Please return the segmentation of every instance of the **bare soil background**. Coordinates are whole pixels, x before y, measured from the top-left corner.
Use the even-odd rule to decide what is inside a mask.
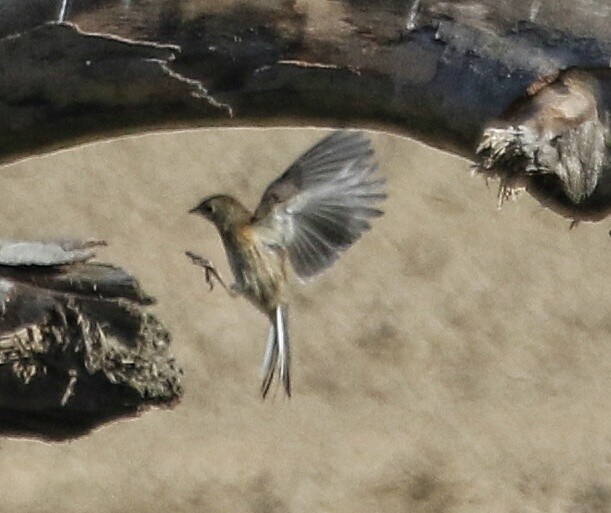
[[[260,401],[258,372],[268,328],[266,319],[244,300],[232,300],[219,288],[209,294],[200,273],[183,254],[187,248],[210,257],[228,279],[230,275],[219,239],[212,225],[186,213],[201,197],[218,192],[233,193],[254,208],[265,186],[323,134],[316,130],[212,130],[152,134],[93,144],[1,167],[3,238],[93,237],[106,239],[112,244],[99,252],[99,260],[120,264],[136,274],[147,291],[159,299],[155,311],[174,335],[174,353],[185,369],[185,399],[171,411],[152,410],[138,418],[112,423],[67,444],[24,439],[0,438],[0,511],[21,512],[359,512],[549,512],[594,513],[611,511],[611,299],[609,222],[570,229],[568,223],[525,196],[497,211],[494,184],[488,190],[483,180],[468,177],[469,163],[403,138],[372,133],[381,168],[389,183],[385,215],[325,276],[305,286],[294,283],[291,322],[294,370],[294,398],[286,401],[278,388],[269,401]]]

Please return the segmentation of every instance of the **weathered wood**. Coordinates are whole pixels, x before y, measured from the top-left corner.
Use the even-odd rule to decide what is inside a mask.
[[[604,133],[611,102],[609,64],[611,60],[610,9],[607,1],[567,2],[562,10],[542,2],[422,2],[335,0],[314,2],[276,1],[264,3],[253,0],[230,3],[155,0],[147,3],[85,0],[69,2],[65,16],[70,23],[39,25],[44,19],[55,20],[60,6],[56,1],[30,0],[31,10],[22,1],[8,0],[1,7],[0,35],[17,32],[0,40],[0,160],[84,140],[163,126],[240,125],[256,123],[324,124],[379,127],[411,135],[479,162],[475,152],[489,124],[505,121],[517,102],[538,90],[556,86],[563,70],[578,68],[597,84],[593,89],[598,121]],[[511,176],[521,175],[528,190],[556,211],[575,219],[604,217],[610,209],[608,130],[602,163],[593,187],[585,187],[586,194],[570,192],[565,178],[542,167],[535,174],[512,163]]]
[[[74,241],[34,243],[0,241],[0,433],[26,434],[59,439],[83,433],[100,423],[118,416],[133,415],[149,404],[171,404],[179,398],[181,372],[170,351],[170,335],[155,317],[142,309],[154,300],[143,292],[134,277],[117,267],[84,261],[93,256],[88,248],[93,244]]]

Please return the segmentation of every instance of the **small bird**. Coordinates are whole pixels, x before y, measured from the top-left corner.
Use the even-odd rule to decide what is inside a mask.
[[[263,380],[260,391],[265,399],[277,369],[286,394],[291,397],[290,358],[286,261],[290,262],[297,276],[302,282],[315,277],[331,266],[339,257],[340,253],[348,248],[366,231],[370,229],[370,219],[384,214],[376,205],[386,198],[384,179],[379,177],[369,140],[360,132],[336,131],[323,139],[302,155],[277,179],[267,187],[256,210],[252,213],[235,198],[225,195],[217,195],[206,198],[188,213],[200,214],[215,225],[223,242],[235,283],[228,288],[210,261],[191,252],[185,252],[193,263],[204,268],[206,281],[212,290],[214,277],[232,296],[243,295],[270,319],[271,325],[262,368]]]

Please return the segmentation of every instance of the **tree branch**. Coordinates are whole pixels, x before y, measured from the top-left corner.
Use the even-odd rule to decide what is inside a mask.
[[[24,10],[22,1],[8,0],[2,6],[0,33],[22,30],[0,41],[0,159],[9,160],[21,155],[91,139],[157,127],[260,124],[324,124],[377,127],[411,135],[484,164],[480,169],[513,177],[548,206],[569,217],[592,219],[607,216],[611,203],[607,120],[611,102],[609,64],[611,57],[608,24],[611,12],[604,0],[589,1],[587,11],[572,2],[563,7],[574,17],[559,16],[544,4],[530,5],[514,0],[499,6],[493,1],[451,3],[424,1],[408,5],[396,0],[320,2],[320,6],[286,0],[264,4],[250,0],[224,5],[161,0],[128,6],[116,0],[75,2],[67,11],[67,20],[77,24],[40,24],[46,11],[57,13],[57,3],[31,0],[39,9]],[[514,106],[547,88],[562,89],[565,70],[578,69],[590,84],[591,100],[598,106],[585,121],[600,125],[597,130],[581,129],[579,123],[571,125],[571,134],[534,134],[544,152],[552,145],[558,161],[574,160],[571,150],[595,147],[603,154],[600,166],[586,177],[552,164],[552,171],[541,161],[536,173],[513,161],[506,170],[474,152],[490,135],[484,131],[491,126],[512,131]],[[554,147],[556,135],[564,143]],[[553,102],[545,112],[554,112]]]
[[[93,255],[90,244],[73,241],[34,243],[0,241],[0,433],[26,434],[59,439],[80,434],[99,424],[117,416],[133,415],[149,404],[173,404],[181,394],[181,372],[170,351],[170,335],[155,317],[143,310],[153,299],[142,292],[136,280],[123,270],[109,265],[87,262]]]

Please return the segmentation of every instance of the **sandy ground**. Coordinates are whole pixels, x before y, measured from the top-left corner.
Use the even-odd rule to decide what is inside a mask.
[[[611,336],[608,222],[569,230],[567,221],[543,209],[527,196],[497,211],[494,190],[468,175],[468,163],[403,138],[372,134],[390,194],[383,219],[326,274],[311,285],[293,287],[294,398],[288,402],[277,389],[270,401],[260,401],[258,373],[268,322],[244,300],[231,300],[219,289],[209,294],[198,272],[182,254],[186,248],[208,255],[228,277],[227,263],[213,227],[185,212],[206,194],[232,191],[253,207],[267,183],[321,135],[313,130],[205,130],[143,136],[90,145],[1,168],[3,237],[97,237],[112,242],[98,257],[130,269],[159,301],[154,310],[174,333],[174,353],[185,368],[185,399],[172,411],[152,410],[139,418],[110,424],[69,443],[50,444],[28,439],[0,439],[0,511],[17,513],[58,512],[423,512],[544,512],[597,513],[611,510]]]

